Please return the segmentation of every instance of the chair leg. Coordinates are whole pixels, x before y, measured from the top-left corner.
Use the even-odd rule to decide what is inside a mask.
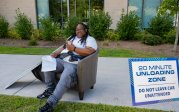
[[[84,94],[84,92],[79,92],[79,99],[82,100],[83,100]]]

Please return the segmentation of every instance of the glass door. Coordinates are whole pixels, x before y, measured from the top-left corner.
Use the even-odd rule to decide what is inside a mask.
[[[148,24],[152,18],[156,16],[157,15],[157,11],[160,5],[160,0],[144,0],[144,4],[143,15],[143,28],[148,28],[149,25]]]
[[[135,11],[140,18],[142,18],[142,8],[143,0],[129,0],[128,12],[133,11]]]
[[[37,10],[36,8],[37,12],[37,19],[38,27],[40,27],[40,23],[39,19],[42,18],[50,17],[49,16],[49,1],[47,0],[38,0],[36,1],[37,5],[36,3],[37,8],[36,6]]]
[[[42,18],[45,17],[49,17],[49,4],[48,0],[37,0],[37,5],[38,17]]]

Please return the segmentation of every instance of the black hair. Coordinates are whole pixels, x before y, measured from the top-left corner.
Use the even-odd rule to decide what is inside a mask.
[[[80,41],[81,41],[81,44],[83,44],[83,43],[86,44],[86,40],[88,36],[89,35],[88,26],[85,24],[83,22],[79,23],[76,25],[77,26],[77,25],[82,25],[85,31],[86,31],[86,33],[83,38],[82,37]],[[68,40],[72,40],[73,41],[75,39],[76,33],[73,34]],[[77,30],[75,29],[74,32]],[[76,27],[75,27],[76,28]]]

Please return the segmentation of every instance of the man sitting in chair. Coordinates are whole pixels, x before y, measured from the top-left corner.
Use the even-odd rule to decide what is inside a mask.
[[[77,85],[77,74],[76,76],[77,69],[77,65],[78,61],[87,56],[93,53],[97,50],[97,44],[95,39],[89,35],[87,26],[83,23],[79,23],[76,27],[75,34],[71,36],[63,47],[60,47],[51,54],[51,57],[55,58],[57,63],[55,71],[52,71],[44,72],[45,79],[45,83],[47,87],[47,89],[41,94],[36,97],[39,99],[48,98],[46,103],[43,107],[39,108],[39,112],[52,112],[54,107],[62,97],[62,96],[67,89],[73,87],[76,83]],[[57,84],[56,82],[55,79],[55,74],[57,73],[61,73],[60,79]]]

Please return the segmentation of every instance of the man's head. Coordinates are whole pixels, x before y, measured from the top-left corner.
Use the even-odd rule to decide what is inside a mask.
[[[76,27],[76,36],[80,38],[82,38],[86,36],[87,34],[88,36],[88,30],[87,25],[86,25],[83,23],[78,23]]]

